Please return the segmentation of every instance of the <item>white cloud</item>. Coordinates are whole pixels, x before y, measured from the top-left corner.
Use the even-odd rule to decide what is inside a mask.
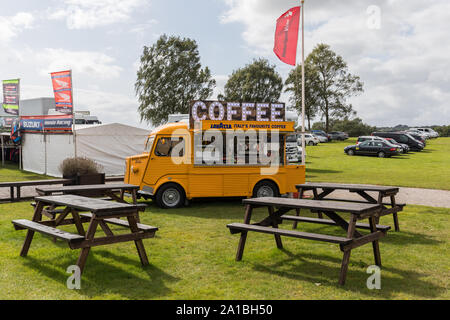
[[[450,45],[448,38],[448,22],[450,18],[450,3],[445,0],[428,1],[426,7],[420,0],[381,0],[370,3],[356,0],[340,1],[324,0],[322,1],[305,1],[305,53],[308,54],[317,43],[327,43],[348,62],[350,72],[360,75],[365,84],[365,92],[360,96],[351,100],[360,117],[371,124],[380,125],[394,125],[401,123],[414,125],[449,124],[448,109],[450,81],[450,60],[448,56]],[[273,37],[276,19],[286,10],[299,4],[298,1],[284,0],[275,1],[265,0],[224,0],[228,8],[221,18],[222,23],[241,23],[244,27],[242,37],[253,52],[259,55],[272,57]],[[369,29],[367,23],[369,16],[366,10],[368,6],[374,4],[380,8],[380,29]],[[277,66],[285,78],[289,69],[280,62]]]
[[[50,9],[49,19],[61,20],[65,18],[68,29],[91,29],[101,26],[105,26],[120,22],[128,22],[132,13],[138,8],[147,4],[148,0],[72,0],[63,0],[65,6],[57,9]]]
[[[96,78],[105,79],[111,79],[118,78],[122,69],[120,66],[114,65],[115,59],[107,55],[100,52],[88,51],[73,51],[62,49],[47,48],[37,53],[36,58],[39,72],[43,75],[60,70],[72,69],[74,73],[85,75]]]
[[[18,35],[23,29],[31,29],[33,26],[34,18],[31,13],[24,12],[20,12],[15,15],[10,17],[0,16],[0,42],[7,42]]]

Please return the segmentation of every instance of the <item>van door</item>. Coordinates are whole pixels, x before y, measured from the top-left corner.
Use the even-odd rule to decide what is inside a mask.
[[[144,179],[144,184],[149,185],[155,185],[161,178],[169,176],[173,179],[187,173],[187,165],[181,161],[186,157],[186,137],[182,136],[164,135],[158,135],[154,143],[154,146],[149,155],[149,160]],[[179,145],[181,143],[184,145]]]

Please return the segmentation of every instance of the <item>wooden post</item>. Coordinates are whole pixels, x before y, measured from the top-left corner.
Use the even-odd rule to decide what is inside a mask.
[[[395,230],[396,232],[400,231],[399,226],[398,218],[397,213],[398,212],[394,212],[393,215]],[[392,195],[390,196],[392,208],[394,208],[396,206],[395,195]]]
[[[379,245],[378,240],[374,240],[372,243],[374,255],[375,263],[377,266],[381,267],[381,257],[379,249]],[[377,232],[376,225],[376,221],[375,217],[371,216],[369,219],[370,228],[372,233],[373,233]]]
[[[339,283],[340,285],[344,285],[345,283],[348,266],[351,253],[351,249],[349,249],[344,251],[343,257],[340,274]],[[353,235],[356,227],[356,222],[357,218],[355,214],[351,214],[347,234],[347,238],[349,238],[353,239]]]
[[[276,243],[278,249],[282,249],[283,248],[281,238],[281,236],[277,234],[274,235]],[[272,206],[268,206],[269,216],[273,218],[273,219],[275,218],[273,214],[274,212],[274,210]],[[274,228],[278,228],[278,224],[274,221],[276,220],[272,220],[272,227]]]
[[[241,234],[237,252],[236,257],[236,261],[241,261],[242,259],[244,249],[247,236],[247,231],[242,231]],[[253,209],[251,205],[247,204],[246,206],[246,210],[244,218],[244,222],[245,224],[249,224],[251,220],[252,210]]]
[[[28,251],[30,247],[34,235],[34,231],[28,229],[27,233],[22,249],[19,255],[23,257],[27,256]],[[40,201],[36,203],[36,205],[32,221],[37,222],[41,220],[42,220],[42,212],[44,204]]]
[[[90,247],[84,247],[86,248],[82,248],[77,261],[77,264],[80,269],[80,272],[83,273],[86,261],[90,251]],[[85,237],[86,240],[93,240],[98,224],[98,222],[95,214],[92,214],[92,216],[88,230]]]

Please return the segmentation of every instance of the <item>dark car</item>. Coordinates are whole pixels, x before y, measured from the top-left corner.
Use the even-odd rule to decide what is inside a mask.
[[[424,144],[418,141],[411,136],[411,135],[400,132],[374,132],[370,135],[375,136],[377,136],[385,138],[392,138],[396,140],[397,142],[407,144],[412,151],[420,151],[424,148]]]
[[[394,145],[397,145],[401,147],[403,151],[403,153],[408,153],[410,148],[409,147],[407,144],[403,144],[396,141],[395,139],[391,138],[385,138],[387,141]]]
[[[420,142],[425,146],[426,146],[426,139],[422,136],[421,135],[409,132],[402,132],[409,135],[415,139]]]
[[[348,139],[348,135],[346,133],[337,131],[332,132],[328,133],[332,140],[340,140],[344,141],[344,140]]]
[[[311,133],[315,135],[320,135],[325,137],[329,140],[327,141],[331,141],[331,138],[325,131],[321,130],[311,130]]]
[[[389,143],[381,141],[365,141],[357,145],[347,146],[344,150],[349,156],[356,155],[370,155],[377,156],[381,158],[388,157],[396,155],[400,152],[400,148]]]

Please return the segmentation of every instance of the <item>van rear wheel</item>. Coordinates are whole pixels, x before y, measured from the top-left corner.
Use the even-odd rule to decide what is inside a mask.
[[[160,187],[157,193],[155,198],[156,202],[159,207],[168,209],[181,207],[184,203],[186,198],[184,190],[178,185],[173,183],[169,183]]]
[[[259,181],[255,186],[253,190],[253,196],[254,198],[265,197],[279,197],[279,192],[278,188],[276,184],[270,181]]]

